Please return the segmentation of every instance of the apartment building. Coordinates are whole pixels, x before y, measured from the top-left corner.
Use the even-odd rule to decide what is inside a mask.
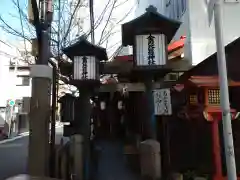
[[[191,0],[167,0],[166,5],[166,11],[168,16],[175,19],[179,20],[183,22],[180,28],[175,37],[175,40],[179,39],[182,36],[186,36],[185,49],[185,58],[190,61],[192,65],[196,65],[208,57],[216,52],[215,30],[214,26],[214,22],[213,7],[212,0],[199,0],[195,1]],[[240,0],[223,0],[223,21],[224,25],[223,29],[224,33],[224,42],[226,46],[228,44],[240,37],[240,26],[238,22],[238,18],[240,14]]]
[[[186,36],[185,42],[184,53],[184,59],[189,61],[190,64],[195,65],[199,63],[211,55],[216,52],[215,31],[214,26],[213,7],[212,0],[152,0],[148,1],[144,0],[139,0],[138,8],[136,14],[138,15],[143,13],[146,7],[151,4],[157,7],[159,12],[173,19],[180,20],[182,24],[176,35],[173,40],[179,40],[181,36]],[[236,22],[238,22],[238,18],[240,14],[240,0],[222,0],[223,4],[224,40],[225,45],[229,44],[240,36],[240,24]]]

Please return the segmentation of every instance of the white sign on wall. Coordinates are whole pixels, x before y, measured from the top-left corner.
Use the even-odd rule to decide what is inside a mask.
[[[171,99],[170,89],[158,89],[153,91],[154,103],[155,115],[170,115],[172,114],[172,110]]]

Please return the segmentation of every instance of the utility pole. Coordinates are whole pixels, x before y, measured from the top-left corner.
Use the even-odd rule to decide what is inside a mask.
[[[236,168],[235,157],[233,139],[232,131],[231,118],[230,106],[229,101],[228,80],[226,64],[225,48],[223,36],[223,24],[222,15],[223,17],[222,8],[222,4],[223,0],[215,0],[214,9],[215,30],[216,40],[217,52],[218,66],[218,70],[220,83],[221,107],[222,111],[223,133],[224,137],[225,153],[226,158],[227,172],[228,180],[237,180]]]
[[[35,25],[38,42],[38,58],[36,64],[31,66],[31,70],[30,74],[32,78],[32,94],[30,112],[30,124],[29,147],[29,159],[28,164],[29,174],[33,176],[39,176],[41,177],[48,176],[49,172],[49,132],[50,108],[50,93],[52,74],[52,68],[48,66],[48,61],[50,56],[49,35],[49,26],[51,22],[51,13],[52,0],[39,0],[40,13],[39,13],[37,4],[36,0],[31,0],[31,8],[33,12],[33,25]]]
[[[90,16],[90,21],[91,35],[91,40],[92,44],[95,44],[95,32],[94,29],[95,31],[94,26],[94,22],[95,24],[94,19],[94,4],[93,0],[89,0],[89,4]]]

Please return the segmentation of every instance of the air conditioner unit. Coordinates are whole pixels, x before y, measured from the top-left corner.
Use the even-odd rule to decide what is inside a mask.
[[[178,80],[179,76],[179,74],[177,73],[170,73],[165,76],[165,81],[174,81]]]

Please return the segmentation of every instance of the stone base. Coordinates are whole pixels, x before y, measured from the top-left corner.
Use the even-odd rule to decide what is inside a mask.
[[[183,174],[179,173],[172,173],[171,175],[171,179],[174,180],[183,180]]]
[[[147,175],[145,175],[141,177],[141,180],[161,180],[161,178],[160,177],[156,178],[155,176],[155,178]]]
[[[142,177],[148,177],[151,179],[160,179],[161,177],[161,166],[160,147],[160,143],[155,140],[150,139],[140,143],[140,155],[141,173]]]
[[[195,177],[194,180],[207,180],[207,178],[205,177]]]
[[[6,179],[7,180],[60,180],[58,179],[46,177],[35,177],[27,175],[22,174],[24,175],[19,175]]]

